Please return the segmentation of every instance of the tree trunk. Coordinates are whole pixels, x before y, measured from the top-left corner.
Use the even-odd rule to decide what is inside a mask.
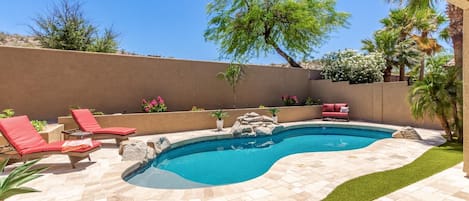
[[[383,79],[384,77],[384,82],[390,82],[391,80],[392,67],[386,67],[386,69],[384,70]]]
[[[452,141],[453,139],[452,140],[452,135],[449,123],[447,119],[444,115],[438,115],[438,118],[440,122],[440,124],[444,130],[447,136],[447,141]]]
[[[423,58],[421,60],[420,65],[419,76],[419,80],[422,81],[424,77],[425,71],[425,56],[423,56]]]
[[[448,3],[447,7],[446,12],[449,18],[449,33],[451,37],[453,45],[454,52],[455,66],[458,67],[462,68],[463,64],[463,54],[462,50],[463,46],[463,17],[464,17],[463,13],[464,13],[462,9],[452,4]]]
[[[236,95],[236,90],[237,89],[233,88],[233,108],[236,109],[237,96]]]
[[[279,48],[277,44],[273,42],[268,43],[273,46],[277,53],[281,56],[288,62],[291,67],[300,68],[302,68],[300,64],[299,64],[291,57],[287,54],[280,48]]]
[[[460,118],[458,110],[458,104],[456,100],[455,99],[454,101],[455,97],[453,97],[452,104],[451,102],[453,112],[454,128],[454,132],[457,136],[458,137],[458,141],[460,141],[462,142],[463,133],[462,130],[462,126],[460,120]]]
[[[401,65],[399,69],[399,81],[405,81],[405,66],[403,65]]]

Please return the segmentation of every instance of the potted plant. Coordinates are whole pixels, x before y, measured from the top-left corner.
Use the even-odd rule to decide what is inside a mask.
[[[275,122],[273,123],[278,123],[278,117],[277,115],[279,111],[277,108],[270,108],[269,111],[271,113],[273,121]]]
[[[216,124],[217,126],[217,131],[221,131],[223,129],[223,125],[224,121],[223,119],[228,116],[228,114],[222,110],[220,109],[221,110],[217,110],[211,113],[211,116],[217,118]]]

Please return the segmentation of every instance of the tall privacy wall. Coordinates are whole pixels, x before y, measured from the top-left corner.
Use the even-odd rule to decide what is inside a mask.
[[[141,99],[159,96],[163,96],[170,111],[185,110],[190,110],[192,106],[202,107],[207,109],[228,108],[233,107],[233,101],[231,89],[226,82],[216,78],[217,73],[225,70],[228,64],[224,63],[193,61],[132,56],[90,53],[69,51],[4,47],[0,47],[0,109],[9,108],[15,109],[18,114],[26,114],[35,119],[56,120],[58,116],[68,115],[68,108],[72,105],[78,105],[85,108],[95,108],[106,113],[129,112],[135,112],[140,111]],[[280,97],[286,94],[296,95],[302,100],[309,95],[309,71],[301,69],[271,68],[260,66],[246,66],[246,76],[238,87],[238,98],[237,107],[257,107],[261,105],[282,105]]]
[[[433,121],[428,118],[417,121],[412,118],[410,110],[410,105],[407,100],[408,89],[407,82],[394,82],[350,85],[348,82],[332,82],[328,80],[311,80],[311,93],[314,98],[319,98],[325,103],[330,103],[345,102],[349,104],[350,110],[350,118],[353,120],[361,120],[382,123],[393,124],[397,125],[421,127],[437,129],[441,129],[437,120]]]

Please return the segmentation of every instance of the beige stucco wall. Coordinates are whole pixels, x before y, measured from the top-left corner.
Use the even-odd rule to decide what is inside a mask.
[[[195,130],[216,128],[216,119],[210,116],[212,111],[198,111],[194,112],[185,111],[181,112],[149,113],[142,113],[119,115],[100,115],[95,117],[102,127],[107,127],[120,126],[137,128],[137,134],[141,135]],[[321,117],[321,106],[294,106],[290,107],[279,107],[278,122],[288,122],[309,120]],[[255,112],[261,114],[271,116],[267,109],[251,108],[245,108],[247,109],[226,110],[229,116],[224,121],[224,127],[231,127],[235,121],[237,117],[249,112]],[[65,129],[73,129],[78,127],[70,116],[68,117],[59,117],[58,122],[65,125]]]
[[[350,108],[350,118],[353,120],[360,120],[399,125],[440,129],[438,122],[426,118],[417,121],[412,118],[410,110],[410,106],[407,100],[407,93],[409,89],[406,82],[375,83],[369,84],[359,84],[351,85],[346,82],[332,82],[328,80],[311,80],[311,93],[313,98],[319,98],[325,103],[332,103],[345,102],[349,104]]]
[[[208,109],[229,108],[233,105],[231,88],[223,81],[215,78],[216,74],[227,67],[226,63],[191,61],[132,56],[53,50],[6,47],[0,47],[0,79],[2,83],[0,87],[0,109],[9,108],[15,109],[18,114],[26,114],[32,119],[41,119],[52,120],[67,114],[69,105],[79,105],[86,108],[95,108],[106,113],[129,112],[136,112],[140,110],[141,99],[159,96],[164,98],[170,111],[190,110],[193,105]],[[246,66],[247,77],[238,86],[238,108],[247,107],[257,107],[262,104],[268,106],[282,105],[280,96],[286,94],[296,95],[303,100],[309,93],[309,70],[286,68],[268,68],[264,66]]]
[[[463,49],[463,66],[464,64],[463,71],[463,80],[464,78],[463,87],[463,94],[464,94],[463,98],[464,104],[463,108],[464,122],[464,143],[463,147],[464,151],[464,170],[469,177],[469,9],[464,10],[464,27],[463,34],[464,32],[463,41],[464,42]]]

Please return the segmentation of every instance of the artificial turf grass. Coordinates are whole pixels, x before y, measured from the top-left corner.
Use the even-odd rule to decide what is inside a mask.
[[[359,177],[348,181],[340,185],[331,192],[323,201],[361,201],[374,200],[432,175],[454,166],[463,161],[462,144],[456,143],[450,143],[448,142],[437,147],[433,147],[411,163],[399,168],[370,174]]]

